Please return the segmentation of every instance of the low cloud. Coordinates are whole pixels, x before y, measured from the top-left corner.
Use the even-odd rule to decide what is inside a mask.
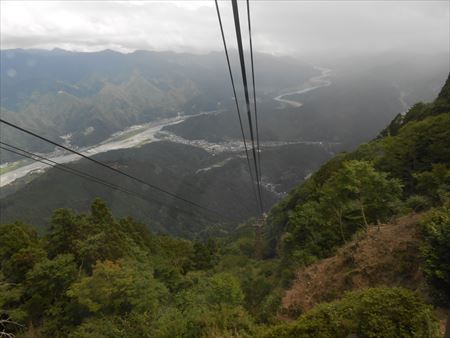
[[[43,48],[47,49],[58,48],[80,51],[91,51],[107,49],[129,52],[139,49],[184,51],[198,53],[222,50],[220,35],[214,1],[175,1],[171,2],[135,1],[126,2],[112,1],[47,1],[1,1],[1,48]],[[381,52],[393,49],[449,51],[449,1],[251,1],[252,15],[252,27],[255,50],[276,54],[301,55],[336,53]],[[229,1],[220,1],[224,25],[230,46],[235,46],[231,7]],[[246,32],[245,1],[240,3],[243,30]]]

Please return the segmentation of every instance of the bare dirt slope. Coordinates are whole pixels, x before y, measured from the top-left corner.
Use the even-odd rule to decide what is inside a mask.
[[[311,308],[319,302],[330,301],[341,297],[346,291],[368,287],[381,286],[399,286],[418,291],[426,297],[428,293],[424,277],[420,269],[420,257],[419,253],[421,244],[420,231],[417,223],[420,219],[420,215],[413,214],[399,219],[395,223],[371,227],[368,232],[364,232],[342,247],[335,256],[320,261],[297,272],[297,276],[290,290],[287,291],[282,301],[282,315],[283,319],[295,318],[301,313]]]

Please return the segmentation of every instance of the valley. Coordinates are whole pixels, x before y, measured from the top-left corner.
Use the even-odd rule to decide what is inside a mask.
[[[332,71],[329,69],[317,66],[315,66],[314,69],[318,70],[322,73],[318,76],[314,76],[306,83],[309,85],[302,89],[281,94],[275,97],[274,100],[283,103],[290,105],[293,107],[299,108],[304,104],[300,102],[292,100],[284,99],[286,97],[296,95],[301,95],[309,92],[316,89],[329,86],[333,83],[330,81],[329,76]]]
[[[241,152],[245,149],[242,140],[232,140],[225,142],[215,143],[204,140],[188,140],[166,131],[160,132],[167,127],[181,123],[191,118],[199,117],[210,114],[220,115],[221,111],[211,111],[185,115],[178,114],[177,117],[161,119],[144,124],[131,126],[122,131],[117,132],[112,135],[106,140],[98,144],[87,147],[75,148],[85,155],[89,156],[117,149],[122,149],[141,146],[142,144],[162,140],[199,147],[211,153],[226,152]],[[2,174],[0,177],[0,187],[7,185],[22,177],[32,172],[41,172],[47,167],[44,163],[36,162],[29,164],[21,160],[4,165]],[[288,103],[296,107],[301,107],[302,103],[281,99],[287,96],[303,94],[322,87],[331,85],[331,81],[328,78],[330,70],[319,67],[314,68],[321,71],[321,75],[310,78],[305,85],[310,86],[299,91],[282,94],[274,98],[276,101]],[[261,144],[262,147],[274,147],[291,144],[308,144],[327,147],[337,145],[337,143],[329,144],[328,142],[316,141],[298,141],[286,142],[268,141]],[[58,163],[66,163],[78,160],[79,156],[72,154],[62,154],[57,148],[54,152],[40,155]],[[65,139],[65,145],[70,147],[70,134]]]
[[[56,78],[65,79],[52,86],[46,95],[36,94],[29,100],[23,100],[22,107],[32,107],[31,118],[38,112],[39,119],[33,122],[28,117],[31,108],[1,116],[14,122],[21,116],[27,116],[21,123],[28,127],[83,153],[121,168],[162,187],[241,220],[257,214],[250,188],[250,180],[234,104],[229,91],[211,77],[203,78],[200,73],[193,74],[179,55],[135,52],[129,55],[102,52],[88,55],[73,53],[58,57],[57,62],[69,63],[80,58],[94,62],[107,60],[96,70],[108,77],[112,76],[107,62],[124,62],[121,78],[101,85],[90,77],[90,69],[81,68],[76,77],[61,73]],[[257,56],[268,71],[260,82],[257,93],[262,159],[262,183],[264,202],[267,209],[286,194],[292,187],[308,178],[323,163],[337,153],[351,149],[359,139],[365,140],[379,131],[377,126],[385,123],[405,105],[397,99],[405,89],[395,87],[393,91],[378,90],[386,85],[375,81],[357,98],[347,89],[349,83],[339,70],[297,63],[285,58]],[[143,200],[128,199],[119,193],[110,194],[103,187],[96,185],[90,187],[80,182],[69,187],[61,186],[65,176],[41,163],[21,159],[1,150],[2,172],[0,177],[2,216],[2,222],[17,218],[38,224],[44,229],[47,223],[46,212],[69,202],[76,210],[87,210],[89,200],[100,195],[115,206],[114,211],[117,216],[131,215],[149,226],[152,230],[192,237],[202,229],[195,217],[174,212],[169,208],[160,208],[162,202],[181,209],[185,206],[153,193],[146,192]],[[104,178],[113,183],[135,190],[143,189],[110,173],[105,173],[73,155],[54,149],[1,125],[2,141],[45,156],[58,163],[63,163]],[[143,56],[150,57],[169,74],[174,74],[167,62],[178,65],[178,74],[184,74],[182,83],[194,83],[197,88],[191,98],[176,95],[178,101],[164,101],[163,95],[172,96],[176,88],[167,89],[167,76],[161,81],[161,69],[153,68],[151,73],[142,65],[139,72],[129,70],[127,62],[142,62]],[[69,123],[55,136],[51,127],[54,112],[43,112],[41,106],[61,109],[69,114],[87,114],[92,103],[102,110],[109,107],[113,110],[96,116],[95,123],[88,114],[82,125]],[[226,72],[221,73],[216,53],[205,56],[189,56],[187,64],[195,69],[202,61],[202,67],[212,69],[226,81]],[[18,69],[24,55],[40,61],[54,57],[51,52],[44,56],[22,51],[7,59]],[[72,84],[70,88],[65,85],[57,90],[58,101],[48,100],[54,88],[65,82]],[[17,96],[4,101],[5,106],[17,110]],[[342,98],[354,101],[351,113],[341,116],[348,108]],[[129,116],[130,110],[141,121],[125,120],[121,116]],[[7,94],[15,88],[15,79],[4,89]],[[367,102],[371,102],[370,118],[365,117]],[[31,207],[30,195],[40,202]],[[91,93],[87,96],[80,91],[83,87]],[[147,99],[148,95],[159,97],[156,101]],[[145,105],[153,105],[152,111],[145,110]],[[42,127],[41,122],[49,120],[48,125]],[[236,181],[232,190],[229,185],[231,181]],[[194,156],[187,161],[185,155]],[[2,52],[3,57],[12,53]]]
[[[4,1],[0,2],[0,338],[450,338],[450,11],[449,1],[233,1]]]

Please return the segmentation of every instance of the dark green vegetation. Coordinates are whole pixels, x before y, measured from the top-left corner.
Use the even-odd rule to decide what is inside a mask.
[[[339,301],[321,304],[303,315],[293,324],[278,324],[277,313],[283,290],[283,267],[277,259],[259,261],[254,259],[254,238],[252,229],[243,227],[231,238],[224,240],[190,241],[149,233],[145,226],[130,219],[116,220],[102,201],[95,200],[89,214],[77,214],[67,208],[54,211],[48,233],[42,238],[30,227],[22,223],[5,224],[0,227],[0,306],[3,318],[11,322],[4,325],[7,332],[15,332],[18,337],[144,337],[344,337],[352,333],[369,337],[435,337],[437,326],[431,307],[410,291],[399,289],[380,288],[350,293]],[[448,262],[443,260],[448,253],[439,248],[432,255],[434,261],[426,265],[431,276],[441,275],[437,265],[448,269]],[[440,237],[441,242],[448,246],[448,238]],[[433,214],[432,219],[436,223],[437,214]]]
[[[447,82],[435,102],[431,104],[420,114],[420,118],[414,118],[416,110],[412,108],[405,116],[395,135],[380,137],[372,142],[359,146],[354,152],[339,154],[321,168],[308,180],[302,185],[291,191],[288,196],[276,205],[269,215],[267,231],[267,256],[272,256],[281,251],[287,263],[296,261],[300,264],[329,255],[335,247],[340,245],[360,228],[372,224],[389,221],[392,216],[412,210],[419,211],[442,204],[448,199],[450,186],[450,113],[450,88]]]
[[[422,224],[425,241],[423,248],[424,268],[425,275],[431,284],[435,286],[433,295],[437,303],[450,308],[450,218],[450,203],[448,203],[440,208],[431,210],[424,219]]]
[[[432,304],[449,305],[450,275],[449,251],[450,137],[450,87],[446,85],[434,103],[410,110],[393,130],[349,153],[338,155],[318,170],[311,178],[294,190],[271,210],[264,234],[264,260],[255,259],[255,236],[250,222],[233,229],[223,238],[217,238],[217,233],[201,241],[190,241],[151,233],[141,224],[129,218],[115,219],[103,202],[95,199],[89,214],[79,214],[66,209],[54,211],[47,233],[40,237],[33,228],[19,222],[2,225],[0,231],[0,306],[2,317],[16,323],[6,324],[6,330],[23,336],[64,337],[344,337],[353,334],[363,337],[434,337],[438,335]],[[398,288],[374,288],[349,293],[341,299],[318,305],[289,324],[280,323],[278,312],[284,288],[288,286],[296,269],[333,254],[337,248],[360,231],[411,212],[425,212],[421,224],[423,234],[422,267],[436,300],[429,300],[430,304],[410,291]]]
[[[276,290],[277,280],[275,262],[252,260],[252,239],[242,235],[239,240],[227,245],[214,240],[195,242],[150,234],[144,226],[129,219],[115,220],[101,200],[96,200],[92,205],[90,214],[76,214],[66,208],[54,211],[48,235],[39,237],[33,229],[21,223],[2,225],[0,233],[0,251],[1,273],[0,306],[6,316],[27,328],[9,325],[7,330],[32,332],[47,337],[167,337],[231,336],[237,334],[247,336],[257,332],[256,321],[267,322],[275,313],[278,299]]]
[[[433,314],[433,307],[424,304],[420,298],[410,291],[398,288],[371,288],[347,293],[341,300],[318,305],[312,310],[302,315],[292,324],[281,325],[270,330],[262,337],[269,338],[288,338],[319,337],[323,338],[346,337],[352,334],[358,337],[437,337],[437,322]]]
[[[0,75],[2,117],[62,143],[61,136],[71,134],[70,142],[73,147],[93,144],[130,125],[175,115],[179,112],[190,114],[219,109],[222,113],[201,115],[167,128],[176,134],[191,140],[209,140],[213,142],[237,141],[241,138],[223,53],[196,55],[140,51],[129,54],[106,51],[94,53],[75,53],[63,51],[11,50],[0,52],[2,67]],[[392,119],[396,113],[405,109],[399,99],[403,94],[393,83],[407,74],[409,81],[400,84],[408,103],[437,92],[436,83],[440,86],[448,65],[437,58],[433,67],[427,67],[430,73],[424,75],[416,63],[412,68],[409,60],[400,67],[390,64],[389,75],[380,67],[375,74],[367,65],[356,71],[349,67],[341,69],[339,65],[331,65],[330,86],[316,89],[304,94],[286,98],[303,102],[303,107],[292,107],[273,100],[279,94],[320,84],[307,79],[319,75],[319,70],[294,59],[255,54],[260,137],[264,142],[281,141],[316,141],[324,144],[294,144],[272,147],[263,147],[262,166],[266,210],[338,151],[351,149],[354,145],[371,138]],[[144,200],[128,196],[55,170],[31,174],[1,189],[1,222],[10,222],[19,219],[43,228],[52,211],[61,207],[69,207],[78,212],[86,212],[93,198],[100,197],[110,206],[115,217],[130,216],[148,225],[150,230],[192,238],[217,226],[217,220],[207,219],[188,207],[191,216],[175,211],[181,204],[157,195],[130,181],[99,169],[83,160],[69,165],[143,194]],[[134,149],[111,151],[98,156],[101,160],[176,193],[242,221],[256,213],[245,162],[239,153],[211,156],[204,151],[178,143],[161,142]],[[34,151],[51,152],[51,146],[1,124],[1,140]],[[6,151],[0,151],[0,163],[18,158]],[[399,71],[394,78],[392,68]],[[196,171],[213,166],[212,170]],[[370,67],[377,63],[371,59]],[[414,77],[420,73],[420,81]]]
[[[120,175],[116,174],[85,160],[70,163],[70,167],[101,177],[120,186],[139,193],[142,198],[128,195],[55,169],[50,169],[14,193],[0,200],[1,212],[0,219],[2,223],[8,223],[19,219],[44,229],[53,209],[69,206],[74,210],[84,212],[88,211],[92,200],[99,196],[109,205],[115,217],[131,217],[145,224],[154,232],[160,232],[192,238],[208,231],[216,225],[228,231],[228,226],[220,226],[220,222],[229,223],[229,220],[221,219],[214,214],[208,214],[189,205],[169,197]],[[137,148],[112,151],[95,156],[95,158],[117,167],[133,175],[221,213],[233,219],[241,221],[255,215],[256,210],[250,185],[246,160],[237,153],[224,153],[213,156],[204,150],[196,147],[168,142],[156,142]],[[274,184],[278,192],[287,191],[330,157],[331,153],[324,146],[298,144],[263,149],[265,165],[264,181]],[[263,192],[266,205],[272,205],[280,197],[264,188]],[[291,156],[292,152],[299,156]]]
[[[323,338],[346,337],[353,335],[360,337],[436,337],[438,324],[434,317],[432,307],[424,304],[420,298],[410,291],[398,288],[374,288],[347,293],[341,300],[328,303],[323,303],[301,316],[294,323],[281,325],[270,330],[262,337],[269,338],[294,338],[319,337]]]

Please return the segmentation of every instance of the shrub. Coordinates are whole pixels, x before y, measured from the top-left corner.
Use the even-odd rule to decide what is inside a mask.
[[[263,337],[268,338],[291,338],[312,337],[323,338],[346,337],[353,334],[359,337],[437,337],[438,329],[437,321],[434,317],[431,306],[427,305],[415,294],[409,290],[398,288],[372,288],[348,293],[340,300],[329,303],[322,303],[301,316],[293,323],[281,325],[268,331]]]
[[[430,208],[432,203],[431,202],[426,196],[418,195],[412,195],[407,199],[406,203],[405,203],[408,208],[416,212],[419,212],[424,211]]]
[[[450,201],[444,207],[433,209],[426,215],[422,222],[422,227],[425,239],[425,243],[422,249],[422,253],[424,260],[423,270],[429,282],[434,288],[436,300],[444,305],[450,305]]]

